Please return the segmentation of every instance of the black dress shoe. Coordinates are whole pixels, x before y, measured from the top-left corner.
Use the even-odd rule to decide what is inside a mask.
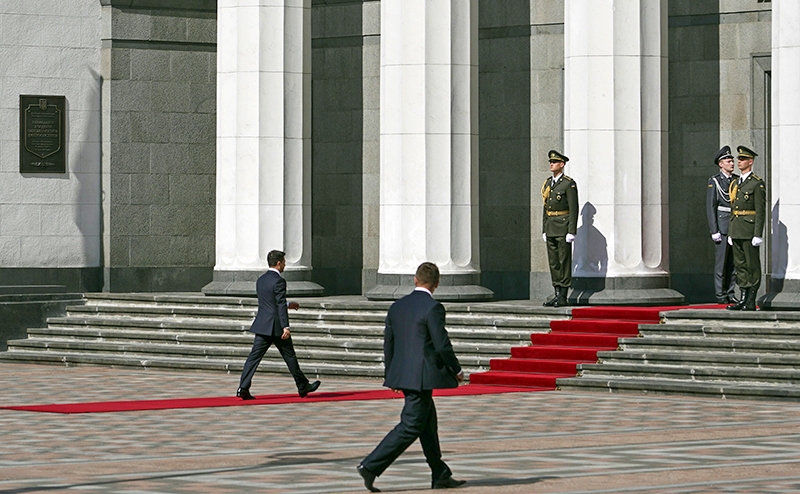
[[[462,486],[467,483],[465,480],[456,480],[451,476],[444,478],[439,480],[433,483],[432,488],[436,489],[457,488]]]
[[[245,389],[239,388],[236,393],[236,396],[241,398],[243,400],[252,400],[256,398],[252,395],[251,395],[248,389]]]
[[[365,487],[372,492],[380,492],[380,489],[376,488],[373,484],[376,477],[374,474],[361,465],[357,465],[357,470],[361,477],[363,478]]]
[[[312,382],[307,384],[302,388],[298,390],[300,398],[304,398],[310,393],[316,391],[319,387],[321,383],[319,380]]]

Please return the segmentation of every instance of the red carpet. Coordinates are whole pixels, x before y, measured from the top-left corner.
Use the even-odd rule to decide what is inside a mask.
[[[244,401],[234,396],[201,398],[182,398],[178,399],[123,401],[54,404],[14,406],[2,406],[0,409],[70,414],[75,413],[93,413],[135,411],[216,407],[262,405],[317,402],[372,400],[402,398],[402,394],[395,393],[388,389],[364,390],[314,393],[305,398],[300,398],[297,394],[263,395],[253,400]],[[530,387],[486,386],[470,384],[451,389],[434,390],[434,396],[464,396],[473,395],[539,391]]]
[[[490,371],[470,374],[470,385],[528,386],[552,390],[556,388],[556,379],[576,376],[578,363],[596,363],[598,351],[617,350],[619,337],[633,337],[639,334],[639,324],[654,324],[660,322],[659,312],[669,310],[699,308],[724,308],[724,305],[702,305],[696,306],[631,307],[615,306],[580,307],[572,309],[572,319],[551,321],[549,334],[531,334],[531,346],[511,348],[511,358],[490,360]]]

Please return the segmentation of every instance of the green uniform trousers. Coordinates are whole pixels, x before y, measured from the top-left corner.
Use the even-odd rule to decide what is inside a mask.
[[[760,286],[761,274],[761,270],[759,248],[753,246],[749,238],[743,239],[733,239],[733,257],[736,276],[736,281],[740,288],[751,288]]]
[[[547,236],[547,250],[550,272],[553,286],[570,287],[572,278],[572,245],[566,242],[566,236],[561,236],[555,237]]]

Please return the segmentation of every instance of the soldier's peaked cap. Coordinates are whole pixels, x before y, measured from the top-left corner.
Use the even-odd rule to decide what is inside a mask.
[[[731,158],[732,159],[733,157],[730,146],[725,145],[727,146],[722,147],[716,155],[714,160],[715,164],[717,164],[723,159]]]
[[[555,150],[550,150],[548,153],[548,157],[549,161],[560,161],[565,162],[565,163],[569,161],[569,158]]]
[[[742,145],[741,145],[737,147],[738,155],[738,157],[741,158],[752,159],[759,155],[755,152],[748,148]]]

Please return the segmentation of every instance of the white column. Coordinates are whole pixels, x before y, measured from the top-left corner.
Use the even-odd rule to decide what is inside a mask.
[[[218,0],[217,90],[217,178],[216,259],[215,274],[227,272],[264,272],[267,268],[267,253],[275,248],[286,252],[287,272],[311,270],[310,137],[311,61],[310,30],[310,0]]]
[[[800,170],[797,166],[797,144],[800,140],[800,114],[797,110],[800,106],[800,3],[793,0],[773,0],[772,7],[772,154],[771,164],[772,176],[771,191],[772,225],[771,292],[782,291],[795,293],[792,295],[769,294],[762,306],[793,307],[800,305],[800,298],[796,296],[800,289],[800,237],[800,198],[792,186],[800,181]]]
[[[477,26],[478,0],[381,0],[380,228],[379,283],[382,275],[413,275],[420,262],[431,261],[438,265],[442,275],[465,275],[474,281],[479,274],[478,239],[478,211]]]
[[[626,279],[625,287],[635,290],[638,284],[631,278],[642,278],[639,288],[656,287],[644,278],[660,278],[668,284],[667,136],[668,132],[667,93],[668,85],[667,0],[570,0],[565,3],[565,152],[570,158],[569,172],[578,183],[582,211],[594,210],[593,224],[592,243],[585,234],[577,238],[574,254],[576,278],[604,278],[608,280]],[[607,258],[605,265],[598,267],[598,262]],[[588,221],[588,215],[582,214],[582,221]],[[589,227],[578,231],[589,233]]]

